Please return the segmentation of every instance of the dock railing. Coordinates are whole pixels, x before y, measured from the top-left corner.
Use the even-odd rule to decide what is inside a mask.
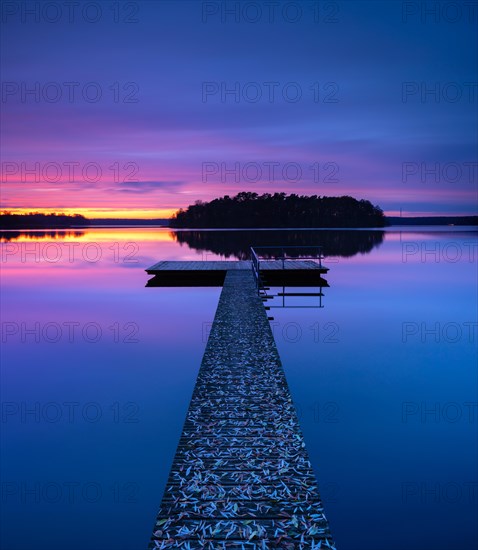
[[[282,261],[282,267],[284,270],[286,261],[303,260],[313,260],[318,261],[319,267],[322,268],[322,263],[323,255],[321,246],[309,246],[270,246],[250,247],[251,261],[252,268],[256,281],[259,293],[262,287],[260,273],[261,262],[274,261]]]
[[[257,283],[258,283],[260,271],[260,260],[253,247],[250,247],[251,255],[251,259],[252,269]]]

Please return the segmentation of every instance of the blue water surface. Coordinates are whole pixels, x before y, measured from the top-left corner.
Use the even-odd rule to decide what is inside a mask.
[[[143,269],[162,259],[208,260],[220,257],[218,253],[179,243],[168,229],[91,229],[72,234],[16,234],[2,243],[2,355],[1,378],[2,550],[129,550],[146,548],[185,416],[221,288],[144,288],[149,277]],[[322,307],[270,308],[272,326],[321,491],[327,515],[339,550],[465,550],[477,547],[477,289],[477,232],[470,229],[391,228],[369,252],[326,258],[328,288],[323,288]],[[291,297],[286,300],[288,306],[317,305],[318,298]],[[269,305],[282,305],[276,298]]]

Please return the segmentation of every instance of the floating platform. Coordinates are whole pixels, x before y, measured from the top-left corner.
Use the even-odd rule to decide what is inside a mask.
[[[311,466],[284,372],[262,300],[258,295],[255,277],[249,263],[247,269],[234,267],[228,270],[184,425],[155,524],[149,548],[220,549],[281,549],[298,550],[335,548],[320,498],[316,479]]]
[[[227,272],[234,270],[252,270],[252,263],[248,260],[236,261],[161,261],[146,269],[147,273],[156,277],[149,280],[146,286],[222,286]],[[304,260],[267,260],[260,263],[261,278],[264,284],[276,286],[310,286],[329,287],[328,282],[320,276],[327,273],[329,269],[320,265],[316,260]]]

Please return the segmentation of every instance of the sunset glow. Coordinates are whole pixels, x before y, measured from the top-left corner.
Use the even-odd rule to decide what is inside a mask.
[[[139,209],[138,210],[128,209],[121,210],[84,208],[80,207],[74,208],[61,208],[57,209],[47,208],[9,208],[8,212],[21,215],[35,212],[49,215],[53,213],[60,214],[73,215],[78,214],[90,219],[116,219],[120,218],[125,219],[147,219],[170,218],[176,211],[176,209],[159,209],[155,210]]]
[[[345,2],[337,23],[315,23],[311,11],[304,7],[303,20],[296,24],[286,20],[234,23],[231,16],[214,11],[222,2],[201,3],[142,2],[140,24],[117,24],[106,16],[95,25],[81,20],[70,26],[41,24],[24,27],[20,15],[11,15],[2,31],[2,77],[3,81],[2,118],[1,208],[16,212],[36,210],[78,213],[90,217],[154,218],[169,217],[179,207],[242,191],[338,196],[347,194],[376,203],[388,214],[419,215],[476,214],[478,176],[476,127],[469,109],[476,110],[477,92],[471,72],[476,63],[472,23],[460,19],[449,28],[454,38],[444,42],[441,24],[425,24],[413,13],[404,24],[401,2]],[[127,45],[112,64],[104,45],[118,37]],[[455,72],[445,83],[442,66],[429,60],[440,59]],[[212,10],[206,25],[202,20],[202,9]],[[175,56],[158,54],[172,46]],[[41,59],[54,59],[53,63],[40,63]],[[67,40],[69,48],[57,46]],[[8,44],[10,55],[3,55]]]

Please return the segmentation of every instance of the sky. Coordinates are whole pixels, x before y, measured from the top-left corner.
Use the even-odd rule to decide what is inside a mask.
[[[349,195],[377,204],[389,215],[472,215],[477,213],[478,161],[478,4],[473,2],[355,1],[162,1],[108,2],[3,1],[1,17],[1,209],[16,212],[33,211],[79,213],[91,217],[166,217],[192,203],[242,191],[338,196]]]

